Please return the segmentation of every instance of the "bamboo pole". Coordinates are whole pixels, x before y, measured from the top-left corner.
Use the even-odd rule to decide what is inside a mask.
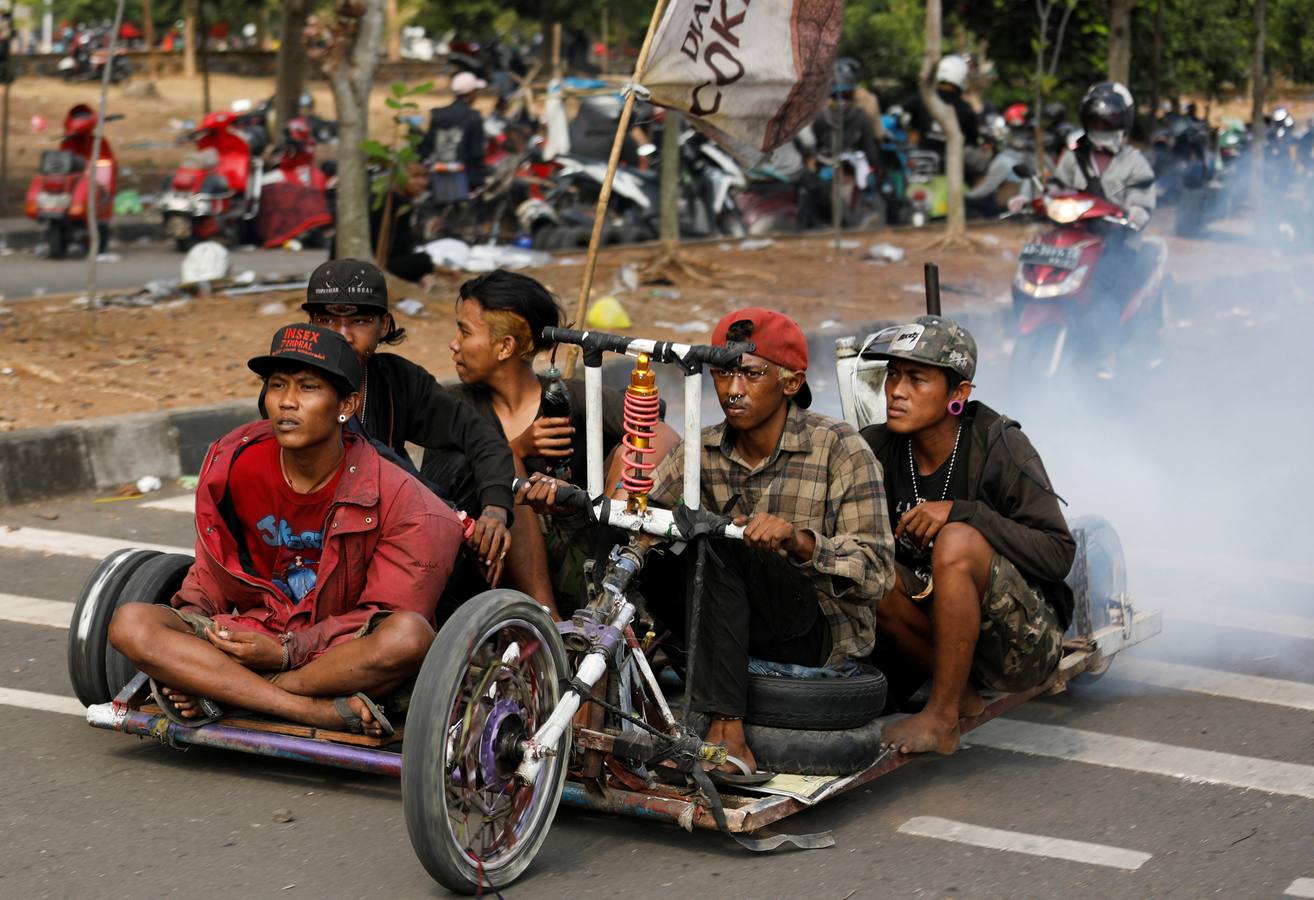
[[[97,195],[97,178],[99,170],[99,155],[102,145],[106,117],[107,97],[124,12],[125,0],[118,0],[107,50],[106,62],[103,70],[100,90],[98,115],[94,133],[91,154],[87,169],[88,189],[87,207],[88,237],[88,311],[92,315],[93,331],[97,278],[97,266],[100,249]],[[107,198],[112,205],[113,196]]]
[[[636,99],[635,91],[631,90],[625,98],[609,158],[607,171],[600,191],[579,294],[572,323],[577,327],[583,322],[590,293],[608,207],[612,191],[612,184],[619,162],[625,136],[628,131]],[[656,30],[666,6],[666,0],[657,0],[643,43],[639,51],[631,81],[634,88],[639,85]],[[573,345],[564,366],[564,376],[569,379],[573,374],[578,353]]]

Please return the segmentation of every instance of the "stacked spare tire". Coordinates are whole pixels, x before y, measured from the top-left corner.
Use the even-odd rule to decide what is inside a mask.
[[[761,769],[807,775],[848,775],[866,768],[879,756],[881,727],[878,719],[885,705],[887,689],[885,675],[870,665],[859,664],[855,674],[816,678],[805,678],[776,675],[750,675],[745,721],[747,740]]]

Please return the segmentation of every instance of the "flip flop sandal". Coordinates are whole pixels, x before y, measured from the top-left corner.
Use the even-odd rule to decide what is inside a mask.
[[[347,732],[358,734],[365,734],[365,724],[362,718],[356,714],[349,704],[349,697],[340,697],[333,700],[334,708],[345,724]],[[395,733],[395,729],[384,714],[381,708],[363,692],[357,692],[353,696],[361,700],[376,722],[382,729],[384,736],[390,736]]]
[[[760,771],[753,772],[742,759],[732,756],[727,756],[726,761],[740,769],[740,774],[713,769],[705,772],[709,779],[718,786],[731,787],[757,786],[764,784],[775,777],[775,773]]]
[[[149,679],[151,695],[164,714],[170,721],[183,726],[193,728],[213,723],[221,719],[226,713],[215,701],[203,697],[193,698],[202,715],[190,718],[183,716],[176,703],[165,694],[161,687],[154,679]]]

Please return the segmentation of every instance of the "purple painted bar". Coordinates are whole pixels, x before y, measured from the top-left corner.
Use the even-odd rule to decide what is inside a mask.
[[[126,713],[116,730],[126,733],[158,738],[164,741],[225,749],[289,760],[321,764],[364,773],[400,777],[402,756],[396,752],[265,732],[260,732],[214,724],[193,728],[172,723],[164,716],[131,711]]]

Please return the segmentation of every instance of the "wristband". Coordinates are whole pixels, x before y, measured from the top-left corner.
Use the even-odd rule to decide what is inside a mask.
[[[291,634],[285,634],[280,637],[281,647],[281,662],[280,671],[284,672],[288,671],[290,664],[290,650],[289,645]]]

